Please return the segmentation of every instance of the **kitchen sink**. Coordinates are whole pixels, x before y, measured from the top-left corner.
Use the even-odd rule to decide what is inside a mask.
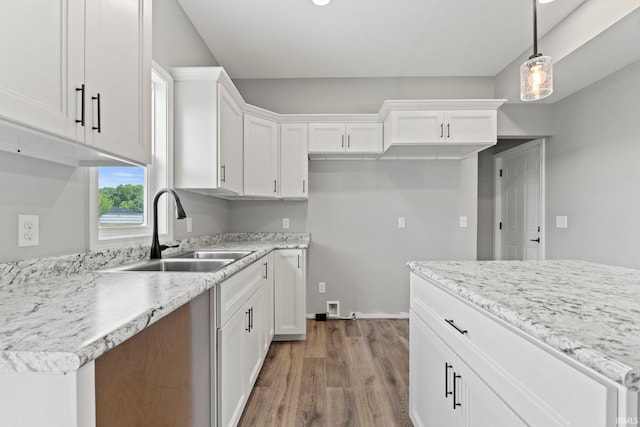
[[[144,271],[169,272],[215,272],[234,262],[234,259],[197,259],[171,258],[169,259],[162,259],[146,260],[138,262],[101,270],[105,272],[121,272]]]
[[[223,259],[230,259],[236,261],[252,253],[254,251],[237,251],[215,250],[197,250],[193,251],[185,252],[169,256],[167,258],[176,259],[182,259],[186,258],[197,259],[216,260]]]

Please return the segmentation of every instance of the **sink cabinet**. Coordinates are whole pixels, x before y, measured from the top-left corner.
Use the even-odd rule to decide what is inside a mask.
[[[268,264],[264,258],[257,261],[219,285],[217,289],[218,295],[217,337],[217,425],[226,427],[238,425],[241,415],[261,368],[270,343],[269,336],[270,325],[268,317],[270,312],[269,289],[265,282],[268,269]]]

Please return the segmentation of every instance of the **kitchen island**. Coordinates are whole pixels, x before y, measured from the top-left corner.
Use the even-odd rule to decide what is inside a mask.
[[[552,425],[611,426],[638,423],[638,392],[640,388],[640,271],[579,261],[542,261],[538,262],[492,261],[487,262],[410,262],[411,277],[412,369],[412,417],[415,425],[430,425],[441,389],[430,399],[428,390],[420,389],[429,371],[419,366],[418,355],[433,354],[435,347],[421,346],[427,341],[435,342],[436,347],[443,341],[452,354],[446,354],[443,366],[434,370],[440,380],[444,369],[447,394],[450,387],[461,386],[457,399],[468,397],[466,403],[441,394],[450,413],[443,412],[443,416],[466,419],[474,412],[474,425],[479,425],[477,417],[483,413],[472,408],[479,400],[469,383],[486,384],[497,397],[495,406],[505,406],[502,412],[511,425]],[[465,381],[459,374],[467,366],[480,377]],[[448,423],[438,419],[442,426]]]
[[[208,292],[276,249],[308,249],[310,237],[306,234],[282,233],[237,233],[184,240],[176,251],[201,248],[254,251],[247,256],[214,273],[100,272],[94,270],[143,259],[149,250],[144,247],[98,251],[67,256],[0,264],[0,425],[95,426],[95,360],[198,298],[202,299],[206,310]],[[216,321],[205,316],[205,321]]]

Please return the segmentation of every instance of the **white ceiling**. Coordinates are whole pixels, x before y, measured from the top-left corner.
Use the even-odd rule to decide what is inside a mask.
[[[216,58],[234,79],[256,78],[381,77],[416,76],[494,76],[525,51],[532,48],[532,0],[333,0],[328,6],[318,7],[308,0],[178,0]],[[586,0],[557,0],[551,3],[539,5],[538,15],[540,37]],[[544,54],[544,44],[538,48]]]

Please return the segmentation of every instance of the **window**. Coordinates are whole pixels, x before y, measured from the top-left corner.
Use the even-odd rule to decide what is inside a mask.
[[[151,210],[153,197],[158,190],[169,185],[171,172],[168,161],[171,147],[171,133],[170,108],[172,85],[171,76],[154,63],[152,74],[152,112],[151,116],[152,136],[152,164],[146,167],[140,166],[112,166],[92,168],[90,172],[90,232],[91,249],[120,246],[127,244],[149,244],[152,231],[152,217]],[[168,208],[167,197],[162,197],[158,204],[158,230],[160,235],[164,235],[171,239],[171,223]]]

